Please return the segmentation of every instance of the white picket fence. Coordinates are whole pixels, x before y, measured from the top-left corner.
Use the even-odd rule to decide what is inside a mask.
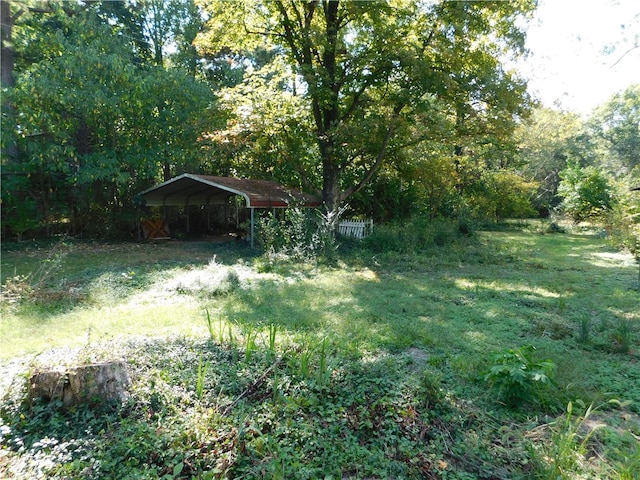
[[[363,239],[371,233],[373,229],[373,219],[368,220],[344,220],[339,222],[338,227],[338,233],[342,235],[358,239]]]

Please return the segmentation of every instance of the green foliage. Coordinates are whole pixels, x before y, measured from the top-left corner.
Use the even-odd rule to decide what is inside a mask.
[[[561,179],[560,172],[566,169],[568,159],[575,158],[581,158],[589,162],[593,159],[595,152],[592,144],[584,133],[584,127],[582,119],[576,114],[539,107],[534,109],[532,115],[521,123],[515,133],[519,146],[519,151],[515,162],[526,178],[530,178],[539,185],[534,200],[535,208],[544,215],[551,213],[560,202],[557,193]]]
[[[203,2],[210,19],[198,42],[206,51],[215,52],[225,49],[258,60],[250,52],[267,50],[278,57],[274,63],[289,66],[296,80],[283,85],[280,75],[264,89],[259,104],[269,103],[271,98],[283,98],[280,92],[294,90],[302,99],[303,121],[313,125],[313,144],[299,142],[299,156],[284,155],[284,171],[299,171],[303,179],[322,183],[322,199],[329,211],[335,210],[368,183],[378,171],[408,143],[415,145],[415,139],[426,139],[443,124],[451,125],[450,112],[458,112],[459,135],[474,139],[482,137],[477,143],[502,143],[513,126],[513,113],[523,114],[527,96],[523,82],[500,67],[498,52],[521,52],[524,40],[514,18],[532,11],[535,2],[502,3],[480,8],[465,4],[437,4],[425,6],[403,1],[394,6],[378,2],[328,2],[321,7],[314,2],[300,4],[277,1],[232,3],[217,1]],[[260,140],[276,146],[287,145],[296,129],[285,114],[282,120],[274,117],[277,136],[260,135]],[[485,114],[472,105],[479,99],[489,106]],[[285,106],[300,100],[285,97]],[[482,38],[482,42],[468,42],[471,36]],[[251,25],[249,32],[240,25]]]
[[[3,444],[14,450],[23,447],[23,463],[10,463],[9,472],[31,478],[82,478],[89,474],[95,477],[166,478],[176,475],[192,478],[256,477],[265,472],[290,478],[320,478],[356,474],[413,477],[429,465],[419,433],[428,427],[424,401],[412,399],[418,388],[410,377],[398,380],[407,373],[401,361],[389,358],[367,363],[345,358],[336,363],[327,341],[323,341],[307,366],[318,373],[310,375],[297,368],[298,361],[281,361],[300,354],[280,351],[274,363],[262,349],[256,349],[255,356],[230,362],[230,347],[178,341],[132,343],[118,346],[119,352],[126,355],[136,373],[131,398],[117,410],[94,412],[82,406],[70,412],[58,410],[56,404],[21,407],[19,395],[12,399],[4,398],[0,412]],[[442,456],[434,446],[431,456],[434,460]],[[172,362],[166,362],[166,354],[172,355]]]
[[[205,362],[203,365],[202,357],[201,355],[198,361],[198,366],[196,384],[195,393],[196,391],[196,398],[201,401],[205,392],[205,381],[207,372],[209,365]]]
[[[606,217],[604,222],[609,234],[608,241],[617,248],[623,248],[635,254],[637,259],[640,259],[640,191],[631,191],[629,187],[640,186],[640,168],[636,168],[628,175],[617,182],[616,195],[617,201]]]
[[[339,214],[323,214],[317,211],[301,208],[288,208],[280,220],[272,212],[260,218],[257,227],[257,238],[267,257],[273,260],[282,259],[293,261],[315,261],[327,263],[333,263],[336,259],[338,246],[335,237],[335,231]]]
[[[72,250],[72,246],[61,240],[51,248],[48,256],[41,261],[35,269],[26,274],[20,274],[12,276],[7,276],[2,285],[2,294],[0,298],[4,301],[10,303],[19,303],[28,301],[45,302],[50,299],[52,290],[50,289],[55,288],[60,270],[67,257]],[[57,296],[55,290],[54,297]],[[69,297],[74,296],[69,293]]]
[[[521,406],[525,402],[537,401],[543,404],[547,403],[549,399],[548,387],[554,383],[554,374],[556,367],[555,363],[549,360],[538,361],[532,357],[535,349],[531,344],[515,349],[508,349],[494,355],[491,366],[483,378],[507,405],[512,408]]]
[[[545,472],[555,447],[550,443],[556,428],[565,428],[565,416],[547,427],[553,407],[566,405],[565,396],[593,399],[608,391],[633,402],[622,409],[590,416],[573,440],[578,446],[592,423],[607,423],[587,441],[587,453],[567,478],[632,479],[638,465],[639,391],[634,346],[627,355],[614,354],[617,320],[627,315],[634,323],[638,294],[629,288],[636,275],[629,256],[602,249],[602,241],[590,234],[540,235],[521,224],[505,223],[492,232],[478,231],[473,238],[410,254],[354,248],[340,256],[340,269],[290,263],[265,275],[252,269],[251,252],[241,245],[198,242],[147,244],[103,243],[69,240],[74,246],[52,279],[54,285],[71,285],[83,291],[106,290],[90,302],[74,302],[66,312],[51,312],[54,301],[35,306],[30,302],[3,312],[0,335],[13,339],[0,350],[0,445],[3,473],[20,478],[48,479],[113,478],[168,478],[178,472],[181,478],[371,478],[487,478],[498,474],[504,478],[532,478]],[[38,352],[35,366],[72,362],[78,340],[81,358],[124,358],[131,372],[130,400],[113,412],[82,408],[60,413],[54,405],[23,405],[26,371],[31,367],[29,352]],[[553,375],[557,390],[541,385],[542,398],[528,397],[526,412],[497,407],[481,378],[487,366],[487,354],[513,344],[534,344],[558,365]],[[3,270],[25,275],[47,258],[52,245],[39,242],[3,243]],[[176,291],[186,280],[223,272],[232,267],[242,271],[242,287],[226,295],[202,295],[200,290]],[[586,315],[594,319],[590,343],[578,345],[574,339],[576,324]],[[583,414],[573,401],[572,423]],[[532,364],[540,363],[533,353],[527,354]],[[87,346],[86,333],[90,326],[92,342]],[[60,350],[47,350],[53,345],[66,346]]]
[[[551,480],[576,478],[580,475],[588,472],[587,464],[590,445],[592,439],[605,425],[592,418],[596,416],[596,412],[606,406],[614,404],[621,405],[619,401],[613,400],[598,406],[591,404],[587,406],[579,399],[575,402],[582,412],[578,414],[574,411],[574,402],[568,402],[565,415],[554,422],[546,426],[550,431],[551,435],[548,440],[537,443],[535,460],[536,460],[539,478]]]
[[[484,172],[477,183],[468,187],[463,195],[468,207],[474,211],[476,217],[497,221],[509,218],[526,218],[536,216],[536,212],[533,206],[532,201],[537,185],[528,181],[516,173],[505,170]]]
[[[611,199],[614,194],[609,180],[603,181],[608,176],[619,180],[629,188],[629,176],[637,164],[638,124],[639,113],[638,86],[633,84],[625,90],[614,95],[605,103],[593,111],[585,122],[573,113],[541,108],[535,109],[531,117],[523,121],[516,132],[520,148],[516,160],[519,170],[540,184],[534,201],[537,209],[544,215],[550,214],[562,202],[568,209],[568,214],[578,221],[603,213],[610,213],[618,207]],[[616,200],[625,196],[627,192],[622,188],[615,192]]]
[[[630,351],[634,341],[634,323],[631,318],[626,318],[622,317],[617,320],[617,324],[615,325],[612,337],[613,341],[613,350],[620,353],[628,354]]]
[[[11,235],[14,234],[18,242],[22,241],[24,234],[30,231],[35,231],[40,227],[42,222],[37,211],[37,203],[35,199],[31,198],[20,198],[13,192],[7,192],[7,185],[3,184],[3,193],[6,193],[6,198],[2,198],[2,206],[3,210],[2,217],[2,229]]]
[[[164,173],[198,169],[199,161],[194,160],[197,140],[202,130],[212,98],[210,90],[203,84],[179,70],[139,65],[124,36],[113,35],[111,22],[103,23],[96,9],[77,6],[53,10],[34,21],[34,31],[18,28],[15,35],[32,33],[34,38],[19,38],[25,42],[23,55],[28,56],[32,49],[47,48],[43,54],[16,71],[16,84],[10,95],[21,117],[11,124],[17,133],[18,156],[14,159],[3,158],[3,170],[22,179],[20,187],[11,185],[7,195],[27,205],[35,203],[39,216],[25,208],[12,208],[13,202],[3,203],[3,226],[7,233],[21,234],[41,217],[49,228],[57,222],[65,222],[68,233],[120,237],[133,236],[137,213],[132,208],[133,198],[139,191],[153,183]],[[58,28],[50,28],[50,23],[58,23]]]
[[[625,174],[629,172],[640,165],[638,153],[640,149],[640,132],[638,128],[640,121],[640,84],[634,84],[614,95],[606,102],[595,110],[590,118],[589,125],[595,137],[603,140],[608,151],[613,158],[604,159],[605,163],[611,167],[612,173]]]
[[[584,315],[579,321],[578,340],[580,343],[587,344],[590,342],[591,338],[592,320],[590,316]]]
[[[309,168],[318,152],[313,147],[313,128],[305,99],[286,88],[291,78],[290,67],[280,58],[272,58],[275,52],[268,52],[270,62],[244,72],[242,83],[217,91],[221,111],[226,112],[226,127],[215,133],[209,154],[211,158],[211,168],[220,171],[230,170],[240,172],[246,177],[262,178],[269,177],[286,185],[301,186],[301,177],[307,182],[315,184],[318,179],[312,174],[307,177],[300,175],[300,169]]]
[[[558,188],[558,193],[562,198],[561,210],[576,222],[580,222],[593,217],[602,217],[604,213],[610,210],[615,203],[610,184],[605,174],[594,167],[581,167],[578,162],[569,162],[567,168],[560,174],[561,182]]]
[[[209,309],[205,309],[207,325],[207,327],[209,335],[211,341],[215,341],[216,338],[214,325],[210,314]]]
[[[376,253],[387,252],[412,253],[423,252],[453,243],[463,237],[473,233],[472,226],[465,220],[458,221],[449,219],[431,219],[416,216],[407,221],[377,225],[372,233],[362,241],[364,247]]]

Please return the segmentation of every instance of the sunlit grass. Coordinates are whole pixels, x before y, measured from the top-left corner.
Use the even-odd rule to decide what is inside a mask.
[[[169,305],[140,305],[88,306],[78,307],[62,313],[44,316],[37,309],[23,310],[18,314],[5,310],[0,325],[0,337],[2,345],[0,357],[5,359],[27,353],[37,353],[49,348],[68,346],[79,346],[91,341],[96,341],[130,335],[160,336],[173,335],[202,335],[206,329],[203,320],[203,311],[198,303],[189,298]]]

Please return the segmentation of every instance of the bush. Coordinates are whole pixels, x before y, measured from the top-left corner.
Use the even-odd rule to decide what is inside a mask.
[[[637,258],[640,259],[640,191],[630,191],[629,186],[640,185],[640,167],[637,167],[628,177],[619,182],[616,194],[617,202],[609,212],[606,217],[606,227],[609,234],[609,240],[615,247],[627,249],[632,253],[635,253]]]
[[[462,236],[471,235],[473,227],[471,222],[465,220],[461,221],[450,219],[430,219],[422,217],[415,217],[407,222],[383,224],[376,227],[371,235],[363,240],[363,245],[368,249],[374,252],[416,253],[425,251],[435,247],[445,246],[456,241]]]
[[[516,349],[508,349],[494,355],[492,364],[484,379],[497,393],[508,407],[513,408],[521,405],[528,400],[536,400],[545,404],[545,391],[553,381],[553,377],[555,370],[555,365],[551,360],[537,361],[531,357],[536,348],[530,344]]]
[[[535,182],[530,182],[514,172],[501,170],[485,172],[477,184],[473,185],[465,194],[465,200],[477,217],[490,219],[494,221],[499,221],[506,218],[523,218],[535,216],[537,212],[533,206],[532,199],[538,186]]]
[[[560,175],[562,179],[558,188],[558,195],[563,198],[560,209],[577,223],[590,218],[600,216],[611,209],[615,202],[608,179],[603,173],[594,167],[582,167],[576,162],[569,162],[567,167]]]
[[[257,227],[257,238],[260,245],[268,256],[296,261],[323,261],[332,264],[336,259],[338,246],[335,237],[335,229],[341,211],[330,214],[321,214],[313,210],[298,208],[290,208],[285,211],[284,219],[279,219],[271,213],[259,220]]]

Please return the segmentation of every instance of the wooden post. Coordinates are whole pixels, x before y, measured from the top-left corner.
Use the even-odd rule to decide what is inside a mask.
[[[250,221],[250,236],[251,234],[250,244],[251,248],[254,248],[255,225],[254,222],[254,210],[256,210],[252,207],[250,207],[251,220]]]

